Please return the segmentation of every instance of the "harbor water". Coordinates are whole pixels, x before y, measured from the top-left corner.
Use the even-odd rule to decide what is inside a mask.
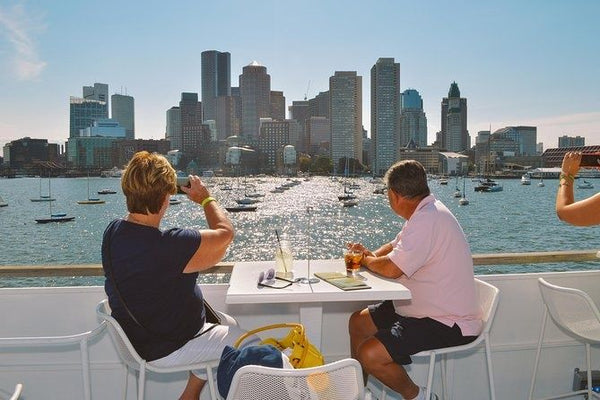
[[[390,211],[386,194],[373,194],[374,189],[382,185],[370,183],[370,178],[356,178],[349,181],[359,186],[353,190],[359,203],[353,207],[343,207],[337,196],[343,195],[342,181],[326,177],[298,178],[296,184],[281,193],[271,193],[278,185],[293,182],[284,178],[211,178],[207,180],[213,196],[223,205],[235,205],[235,201],[248,193],[263,194],[255,212],[229,213],[237,234],[223,261],[273,260],[277,243],[276,230],[288,236],[295,259],[320,259],[341,258],[344,242],[359,241],[373,249],[394,238],[404,221]],[[104,229],[111,220],[126,216],[126,205],[119,178],[91,178],[41,178],[42,194],[47,194],[49,189],[56,202],[31,202],[31,198],[40,197],[40,178],[0,179],[0,195],[9,206],[0,208],[0,265],[45,265],[100,264],[100,245]],[[531,185],[521,185],[520,179],[498,180],[504,190],[493,193],[474,192],[476,182],[466,179],[465,193],[470,205],[460,206],[454,192],[463,188],[462,178],[451,178],[446,186],[433,179],[429,185],[434,195],[448,206],[462,226],[474,254],[597,249],[600,243],[600,227],[573,227],[557,219],[554,208],[558,180],[547,180],[542,188],[534,179]],[[182,202],[169,208],[160,228],[181,227],[201,229],[206,227],[202,208],[182,195],[176,195]],[[560,264],[476,266],[476,274],[599,268],[597,264],[574,265]],[[75,277],[64,282],[58,278],[0,278],[0,287],[15,286],[42,286],[60,284],[102,284],[103,277]],[[64,213],[75,217],[73,221],[62,223],[37,224],[35,218],[49,217],[50,213]],[[575,189],[576,199],[591,196],[597,189]],[[101,198],[105,204],[85,205],[76,203],[89,197]],[[98,195],[97,190],[114,189],[116,194]],[[599,189],[600,182],[592,179],[592,183]]]

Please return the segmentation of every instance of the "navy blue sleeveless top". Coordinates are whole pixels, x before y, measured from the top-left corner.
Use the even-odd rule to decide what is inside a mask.
[[[180,348],[202,328],[205,318],[202,293],[196,283],[198,273],[182,273],[185,267],[200,245],[201,237],[198,230],[173,228],[165,231],[119,219],[111,222],[104,232],[102,258],[105,277],[105,289],[114,318],[119,322],[134,347],[141,357],[148,361],[159,359]],[[145,328],[140,327],[124,308],[109,276],[112,272],[121,296],[132,314]],[[105,246],[110,239],[111,264],[109,268]]]

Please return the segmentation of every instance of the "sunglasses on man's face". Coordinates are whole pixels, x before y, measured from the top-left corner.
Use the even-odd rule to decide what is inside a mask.
[[[290,286],[295,282],[287,279],[276,276],[275,269],[271,268],[266,271],[262,271],[259,273],[257,285],[259,287],[267,287],[276,289],[280,289],[285,288]],[[282,286],[276,286],[272,284],[277,280],[288,282]]]

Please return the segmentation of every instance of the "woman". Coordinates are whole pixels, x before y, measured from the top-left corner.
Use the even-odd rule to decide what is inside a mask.
[[[574,180],[580,168],[581,160],[582,156],[581,152],[567,152],[563,159],[556,201],[556,212],[559,219],[576,226],[588,226],[600,224],[600,192],[590,197],[577,201],[574,200]]]
[[[203,208],[208,228],[203,230],[174,228],[162,231],[158,228],[169,205],[170,195],[177,193],[177,179],[175,171],[164,156],[143,151],[135,154],[124,172],[121,185],[127,201],[128,214],[125,218],[112,221],[104,232],[102,252],[103,267],[105,272],[105,288],[113,315],[121,325],[137,352],[147,361],[158,366],[182,365],[218,359],[225,345],[231,345],[243,332],[232,318],[220,312],[221,324],[207,323],[202,293],[196,283],[198,272],[209,268],[221,261],[234,236],[233,226],[215,199],[211,195],[198,176],[189,176],[189,185],[181,187],[189,199]],[[192,370],[185,389],[180,399],[199,399],[206,377]],[[198,215],[194,212],[189,216],[196,219]]]

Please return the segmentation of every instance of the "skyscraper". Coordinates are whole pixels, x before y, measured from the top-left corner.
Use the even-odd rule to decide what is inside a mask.
[[[126,139],[135,139],[135,129],[134,106],[134,98],[131,96],[119,94],[113,94],[111,97],[111,118],[119,122],[120,125],[125,128],[126,134]]]
[[[400,147],[406,147],[408,143],[412,141],[417,147],[426,147],[427,143],[427,121],[425,113],[423,109],[423,101],[418,91],[413,89],[408,89],[402,93],[401,99],[402,99],[400,118]]]
[[[441,106],[441,137],[442,141],[441,146],[448,151],[459,152],[470,148],[470,139],[467,127],[467,98],[460,98],[460,93],[457,83],[453,82],[450,87],[447,98],[443,98]]]
[[[373,172],[378,175],[383,175],[387,170],[398,158],[398,150],[401,144],[400,139],[399,119],[400,113],[400,64],[394,62],[394,58],[379,58],[371,69],[371,134],[373,150]]]
[[[203,110],[203,121],[217,119],[217,97],[231,95],[231,57],[229,52],[221,52],[214,50],[209,50],[201,53],[201,90],[202,88],[201,98]]]
[[[182,138],[181,115],[181,109],[177,106],[175,106],[166,111],[166,123],[165,138],[170,141],[170,150],[182,150]]]
[[[83,86],[82,91],[82,98],[70,96],[70,122],[69,137],[79,137],[81,129],[91,127],[96,119],[106,119],[109,117],[108,110],[108,85],[101,83],[95,83],[94,86]]]
[[[179,105],[181,116],[181,150],[191,159],[198,157],[201,147],[206,141],[207,134],[204,130],[202,120],[202,104],[198,100],[198,93],[183,93],[181,94],[181,100]]]
[[[338,165],[341,158],[353,158],[362,163],[362,77],[357,75],[357,71],[336,71],[334,75],[329,79],[331,142],[331,156],[335,170],[339,171]]]
[[[254,60],[252,63],[244,67],[242,73],[239,77],[239,84],[241,101],[242,121],[242,135],[248,138],[257,139],[259,132],[259,122],[260,118],[270,118],[271,109],[270,98],[270,77],[267,73],[266,67],[261,65]]]

